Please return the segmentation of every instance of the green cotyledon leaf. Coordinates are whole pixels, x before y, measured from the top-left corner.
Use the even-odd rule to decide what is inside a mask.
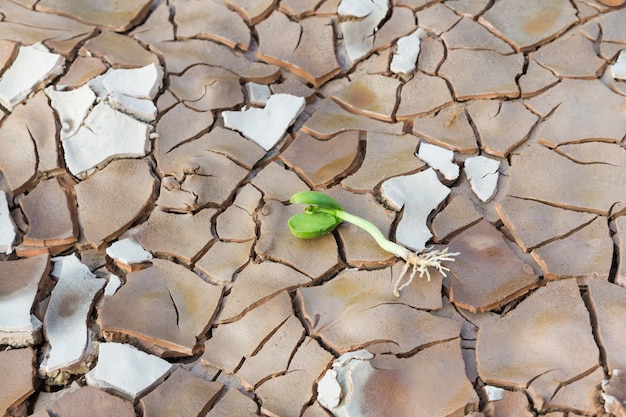
[[[338,203],[335,199],[328,195],[320,192],[314,191],[303,191],[295,194],[291,197],[290,202],[294,204],[302,204],[317,205],[322,207],[326,207],[341,210],[343,210],[342,206]]]
[[[319,213],[303,213],[292,216],[289,220],[288,224],[292,234],[298,238],[311,239],[322,236],[331,232],[343,221],[329,214],[317,212]]]

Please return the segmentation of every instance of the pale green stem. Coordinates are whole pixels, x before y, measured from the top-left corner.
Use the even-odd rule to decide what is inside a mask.
[[[341,210],[318,206],[314,206],[314,210],[328,214],[355,225],[361,228],[371,235],[382,249],[395,255],[407,261],[410,255],[413,255],[408,249],[398,244],[387,239],[379,229],[372,223],[360,217]]]
[[[342,210],[314,205],[310,205],[306,210],[312,212],[322,212],[353,224],[361,228],[370,234],[381,248],[403,259],[405,262],[403,269],[394,286],[393,292],[396,297],[400,297],[400,291],[412,282],[418,272],[420,277],[425,275],[430,282],[430,273],[428,269],[430,267],[436,268],[444,278],[449,269],[442,265],[441,262],[448,261],[454,261],[453,257],[460,253],[449,253],[447,249],[431,251],[419,254],[411,252],[406,248],[398,244],[387,239],[375,225],[368,221],[360,217],[353,215]],[[403,278],[410,269],[411,273],[407,282],[402,283]]]

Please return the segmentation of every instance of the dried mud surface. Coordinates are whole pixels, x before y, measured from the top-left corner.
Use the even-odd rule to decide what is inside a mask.
[[[253,0],[84,0],[5,0],[0,3],[0,416],[298,416],[527,417],[626,416],[626,258],[626,8],[623,1],[565,0]],[[459,253],[446,276],[432,270],[431,279],[417,279],[396,298],[391,291],[404,263],[378,247],[367,233],[346,223],[319,239],[299,240],[290,234],[286,221],[303,208],[288,203],[292,193],[311,189],[329,193],[348,211],[372,221],[387,237],[417,252],[432,246]]]

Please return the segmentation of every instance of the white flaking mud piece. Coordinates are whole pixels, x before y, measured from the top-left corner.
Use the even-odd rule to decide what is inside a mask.
[[[292,124],[304,108],[306,99],[287,94],[275,94],[270,97],[263,109],[251,108],[238,111],[225,111],[222,113],[226,127],[239,131],[247,138],[255,142],[266,150],[270,150],[283,136],[288,127]]]
[[[133,400],[153,386],[164,379],[172,365],[159,357],[145,353],[128,344],[114,343],[100,343],[99,349],[98,363],[93,370],[86,374],[87,385],[113,390],[127,396]]]
[[[250,104],[260,106],[264,106],[267,102],[271,95],[271,92],[269,86],[256,83],[250,82],[245,84],[245,89],[248,100]]]
[[[337,10],[340,17],[345,18],[353,18],[340,24],[347,54],[351,61],[354,62],[368,54],[372,50],[374,43],[374,35],[377,30],[380,23],[387,14],[389,5],[387,0],[342,0]]]
[[[73,175],[78,175],[115,156],[120,157],[142,157],[149,151],[149,138],[150,126],[111,108],[108,104],[102,102],[97,104],[87,118],[83,127],[72,137],[62,142],[67,166]]]
[[[104,292],[104,296],[107,297],[113,296],[120,287],[121,287],[122,283],[121,279],[116,275],[110,273],[107,285],[105,287]]]
[[[54,266],[51,275],[58,280],[53,289],[44,319],[44,332],[50,346],[41,364],[41,369],[47,373],[77,365],[90,353],[90,338],[87,323],[88,317],[96,295],[106,285],[106,280],[98,278],[74,255],[53,258]]]
[[[420,53],[421,43],[422,39],[426,36],[426,32],[421,29],[419,29],[411,34],[401,38],[397,42],[397,49],[393,56],[390,65],[390,71],[397,74],[400,73],[408,74],[415,70],[419,53]]]
[[[502,388],[497,387],[488,385],[487,385],[483,388],[487,396],[488,400],[490,402],[502,400],[504,398],[504,394],[505,390]]]
[[[332,368],[328,370],[318,384],[318,394],[317,399],[320,404],[335,416],[340,417],[361,415],[361,408],[362,402],[360,398],[362,391],[355,389],[355,386],[363,383],[375,371],[369,362],[374,356],[366,349],[347,353],[341,356],[332,364]]]
[[[121,111],[146,122],[155,121],[157,110],[153,101],[161,87],[163,78],[163,69],[158,65],[152,63],[141,68],[127,69],[111,69],[104,74],[95,78],[89,82],[89,86],[95,91],[99,99],[108,101],[111,107]]]
[[[51,105],[57,112],[61,125],[61,129],[60,136],[62,140],[69,138],[78,132],[89,110],[96,98],[95,94],[87,84],[81,87],[73,90],[65,91],[58,91],[52,86],[45,89],[45,92],[51,100]]]
[[[106,254],[111,258],[126,265],[130,265],[134,264],[147,262],[153,259],[152,254],[144,249],[134,238],[125,238],[114,243],[106,249]]]
[[[0,103],[10,111],[33,91],[35,87],[55,76],[62,73],[65,60],[63,56],[49,52],[48,48],[38,43],[30,46],[20,46],[16,59],[12,64],[0,78]]]
[[[454,155],[453,151],[429,143],[421,142],[418,153],[418,158],[427,163],[431,167],[437,170],[443,174],[446,180],[451,181],[455,180],[459,177],[460,167],[453,162]]]
[[[128,114],[144,122],[148,123],[156,119],[157,112],[157,108],[153,101],[145,99],[142,99],[124,95],[119,93],[113,93],[108,96],[107,101],[112,108]]]
[[[118,93],[131,97],[153,100],[161,87],[163,76],[163,69],[157,65],[152,63],[141,68],[127,69],[111,69],[104,74],[95,78],[88,83],[97,93],[99,98],[104,98],[107,94]]]
[[[620,53],[615,63],[611,67],[611,74],[614,79],[625,80],[626,82],[626,48],[620,52]]]
[[[498,169],[501,162],[482,156],[479,156],[466,159],[464,168],[467,178],[469,179],[472,190],[481,201],[486,202],[490,200],[494,195],[496,191],[499,174]]]
[[[404,207],[404,212],[396,231],[396,241],[416,251],[424,250],[427,241],[431,238],[432,234],[427,226],[427,218],[449,194],[450,190],[439,181],[434,170],[430,168],[417,174],[396,177],[384,182],[381,189],[384,197],[392,206],[399,210]]]
[[[0,252],[7,254],[13,253],[13,245],[16,235],[16,229],[11,216],[6,195],[4,191],[0,191]]]

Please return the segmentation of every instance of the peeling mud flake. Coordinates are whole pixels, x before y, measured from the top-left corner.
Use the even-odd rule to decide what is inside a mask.
[[[229,373],[233,373],[243,358],[252,356],[265,342],[293,313],[291,297],[286,292],[282,292],[256,308],[249,311],[240,319],[231,323],[221,324],[212,330],[212,336],[205,342],[205,350],[202,358],[203,362],[217,367]]]
[[[44,417],[49,413],[56,416],[63,417],[99,416],[100,417],[131,417],[136,416],[132,402],[106,392],[100,389],[88,386],[83,386],[64,395],[51,403],[46,409]],[[37,417],[37,414],[32,415]]]
[[[242,104],[244,99],[239,77],[230,71],[219,67],[215,67],[204,65],[196,65],[186,70],[181,76],[170,75],[170,84],[168,90],[178,98],[183,101],[186,106],[197,111],[202,111],[206,112],[217,109],[230,108]],[[212,120],[211,114],[206,114],[203,120]]]
[[[283,291],[293,289],[296,287],[310,283],[310,279],[303,274],[298,272],[287,266],[278,263],[266,261],[259,264],[255,263],[250,263],[238,276],[233,285],[229,294],[224,301],[218,318],[218,322],[230,322],[238,318],[245,312]]]
[[[381,188],[384,197],[396,210],[404,209],[403,215],[397,227],[396,238],[398,242],[414,250],[419,251],[426,248],[426,242],[433,236],[426,224],[428,217],[450,193],[449,189],[439,182],[435,172],[432,168],[416,174],[392,178],[384,182]],[[421,190],[417,194],[415,190]]]
[[[234,388],[230,388],[223,397],[220,398],[217,402],[205,416],[206,417],[222,417],[227,416],[250,417],[254,417],[258,416],[258,406],[254,400],[243,394]]]
[[[253,184],[263,191],[266,200],[273,199],[284,202],[289,201],[290,197],[297,192],[307,189],[309,186],[292,171],[288,170],[276,162],[272,162],[263,169],[253,180]]]
[[[487,153],[504,158],[514,149],[526,140],[538,119],[538,117],[527,109],[521,101],[475,100],[466,107],[479,136],[482,149]]]
[[[621,51],[615,63],[611,67],[611,74],[613,78],[620,80],[626,81],[626,49]]]
[[[539,246],[564,236],[590,222],[597,217],[595,214],[563,209],[531,200],[506,196],[496,201],[496,209],[500,218],[511,233],[519,246],[527,252]]]
[[[442,40],[444,41],[448,49],[488,50],[492,50],[504,55],[509,54],[513,52],[513,48],[501,39],[491,33],[482,25],[469,18],[465,17],[453,27],[441,35]]]
[[[576,34],[565,38],[557,40],[540,48],[537,52],[533,52],[530,56],[534,59],[541,65],[551,70],[557,77],[566,78],[594,79],[598,77],[606,64],[606,61],[598,57],[595,52],[593,42],[580,34]]]
[[[381,51],[381,55],[385,55],[391,52],[388,48],[395,42],[403,37],[411,36],[417,30],[415,15],[409,8],[399,7],[392,7],[390,11],[387,15],[388,17],[380,28],[376,32],[374,36],[374,51]],[[386,70],[390,61],[388,57],[383,64]],[[426,35],[421,30],[420,35]],[[416,62],[409,57],[409,61]]]
[[[486,407],[486,411],[492,415],[496,416],[519,417],[533,417],[534,415],[530,410],[530,406],[527,398],[524,392],[520,391],[510,391],[492,386],[487,386],[483,388],[487,394],[489,401]]]
[[[90,80],[106,71],[106,67],[100,59],[93,57],[78,56],[71,64],[68,71],[59,79],[55,86],[56,90],[61,91],[76,88],[82,86]]]
[[[208,252],[197,261],[194,270],[208,277],[211,282],[221,283],[231,282],[234,274],[249,262],[251,250],[255,241],[241,242],[225,242],[217,241],[211,247]]]
[[[151,267],[129,274],[126,284],[118,290],[114,296],[107,298],[101,310],[99,320],[103,331],[108,340],[117,340],[119,334],[137,338],[156,354],[171,356],[193,355],[198,349],[197,338],[201,337],[211,324],[224,288],[203,281],[200,277],[181,266],[168,261],[154,259]]]
[[[249,139],[255,142],[267,151],[273,147],[283,136],[288,128],[304,108],[305,104],[305,100],[301,97],[297,97],[286,94],[277,94],[270,97],[263,109],[250,108],[238,112],[232,111],[226,111],[222,113],[226,127],[239,131]]]
[[[172,367],[168,362],[160,358],[143,352],[128,344],[112,343],[100,343],[98,363],[86,376],[87,383],[92,386],[113,390],[133,400],[163,380]]]
[[[450,236],[478,222],[482,217],[477,211],[474,205],[470,199],[462,195],[454,195],[450,200],[443,210],[434,217],[431,225],[435,242],[439,242],[445,240]]]
[[[452,151],[427,143],[420,143],[419,150],[417,156],[423,161],[433,168],[441,172],[447,181],[453,181],[458,178],[460,171],[460,167],[453,162],[454,154]]]
[[[505,0],[496,3],[479,18],[479,22],[503,38],[518,50],[524,51],[551,40],[566,30],[577,21],[577,11],[569,0],[532,0],[521,3],[514,0]]]
[[[41,322],[31,313],[38,289],[46,278],[49,266],[49,255],[40,255],[36,257],[0,262],[0,343],[18,347],[34,343],[41,329]]]
[[[45,316],[44,323],[44,331],[49,344],[49,348],[44,359],[39,366],[44,373],[51,375],[54,371],[75,367],[91,353],[90,338],[90,331],[87,326],[87,320],[96,296],[103,288],[106,283],[105,279],[100,279],[93,275],[85,265],[81,263],[75,255],[71,255],[53,259],[55,265],[51,275],[56,278],[57,282],[52,292]]]
[[[604,380],[604,370],[599,366],[587,375],[581,375],[581,378],[564,385],[555,393],[553,398],[546,402],[545,408],[551,408],[572,409],[587,415],[601,415],[601,408],[598,402],[598,384]],[[570,412],[570,417],[574,414]]]
[[[405,135],[399,136],[373,132],[368,132],[365,147],[365,156],[358,170],[343,180],[341,185],[353,191],[371,191],[382,181],[399,174],[404,174],[417,171],[426,165],[414,155],[419,142],[418,138],[412,135]]]
[[[4,191],[0,191],[0,252],[4,252],[5,254],[9,254],[13,252],[13,246],[16,236],[16,228],[10,213],[6,194]]]
[[[333,182],[336,178],[344,175],[354,163],[357,157],[359,141],[358,132],[346,132],[339,134],[327,141],[322,141],[305,134],[299,134],[286,150],[282,152],[280,158],[288,165],[298,172],[312,184],[315,189],[327,186]]]
[[[133,68],[146,66],[152,63],[158,65],[159,61],[158,56],[141,46],[141,44],[131,37],[124,34],[108,31],[104,31],[94,37],[88,40],[81,49],[81,52],[88,52],[87,56],[100,57],[101,61],[109,63],[113,68],[117,68],[121,67],[126,68]]]
[[[105,241],[110,241],[124,232],[144,211],[151,202],[156,181],[152,175],[148,163],[142,160],[120,160],[114,162],[74,187],[78,206],[78,218],[82,233],[82,238],[86,239],[95,249],[101,247]],[[124,182],[125,187],[121,191],[118,187],[123,179],[129,179]]]
[[[578,277],[597,277],[603,279],[608,279],[612,263],[613,243],[606,225],[606,219],[599,217],[574,233],[563,238],[547,244],[536,249],[531,252],[533,257],[541,267],[547,279],[556,279]]]
[[[528,66],[525,73],[520,77],[519,82],[521,93],[521,97],[524,98],[536,95],[543,92],[558,82],[560,80],[551,71],[538,64],[534,59],[529,58]]]
[[[483,156],[479,156],[466,159],[464,169],[466,175],[470,182],[471,187],[474,192],[483,202],[487,202],[495,195],[499,176],[498,167],[499,169],[500,162]]]
[[[267,102],[271,95],[271,91],[269,86],[261,84],[255,83],[249,82],[251,83],[246,83],[244,87],[248,101],[251,105],[260,106],[265,106]]]
[[[11,111],[19,103],[30,94],[33,89],[39,84],[46,81],[56,75],[60,74],[64,68],[65,59],[61,55],[52,53],[42,44],[36,44],[29,46],[20,46],[18,54],[15,60],[9,68],[4,72],[0,78],[0,103],[6,108]]]
[[[213,116],[209,113],[205,117],[201,117],[199,112],[189,108],[182,103],[178,103],[165,113],[161,115],[156,125],[156,132],[158,136],[155,140],[155,154],[159,163],[168,153],[182,143],[196,136],[205,130],[208,130],[213,123]],[[171,76],[171,82],[175,83],[176,77]],[[181,148],[186,145],[180,145]]]
[[[314,394],[313,389],[315,382],[321,375],[327,367],[333,356],[319,345],[314,339],[306,337],[294,355],[285,374],[270,379],[263,383],[256,391],[262,402],[262,410],[271,415],[278,415],[288,417],[298,417],[306,404],[310,401]]]
[[[362,115],[352,113],[342,108],[341,106],[330,99],[324,99],[317,110],[305,123],[300,130],[319,139],[329,139],[338,133],[351,130],[365,130],[371,132],[377,132],[398,135],[403,133],[403,123],[388,123],[370,118]]]
[[[118,241],[114,243],[106,249],[106,254],[124,269],[131,271],[135,268],[140,268],[141,264],[145,264],[153,259],[152,255],[144,249],[138,242],[131,238],[127,238]]]
[[[33,362],[35,358],[35,351],[31,348],[8,350],[0,352],[0,374],[4,376],[0,381],[0,413],[7,415],[19,407],[35,390],[33,384]]]
[[[516,81],[517,76],[523,72],[524,57],[520,54],[508,55],[502,55],[494,51],[484,50],[468,50],[456,49],[448,51],[448,55],[440,69],[440,75],[445,78],[451,83],[457,100],[503,97],[513,98],[519,96],[519,88]]]
[[[39,183],[35,189],[30,192],[20,200],[20,205],[29,225],[27,233],[23,237],[22,246],[45,246],[53,253],[57,253],[76,241],[78,237],[78,231],[76,225],[76,212],[75,203],[72,193],[61,184],[58,178],[53,178]]]
[[[45,89],[46,94],[50,97],[52,106],[56,110],[61,126],[60,139],[64,140],[69,138],[77,133],[96,98],[95,94],[88,85],[83,85],[82,87],[67,91],[59,91],[53,87],[49,87]]]
[[[112,30],[122,32],[126,31],[130,26],[143,20],[150,8],[151,2],[148,0],[131,0],[126,2],[121,5],[113,1],[104,1],[94,0],[78,3],[68,0],[43,0],[36,3],[36,9],[41,12],[70,16],[75,19],[90,24],[104,26]]]
[[[532,268],[520,260],[507,245],[501,233],[484,220],[464,231],[452,239],[449,246],[451,252],[460,252],[454,262],[449,264],[452,275],[450,279],[450,298],[453,303],[473,312],[487,311],[500,306],[528,291],[538,285],[539,279],[533,272]]]
[[[278,11],[274,11],[268,18],[256,26],[259,37],[259,49],[257,54],[260,59],[285,68],[317,87],[321,85],[340,72],[340,67],[335,54],[333,25],[330,18],[317,16],[307,17],[297,21],[290,20],[287,16]]]
[[[333,363],[331,370],[327,371],[318,388],[318,401],[323,405],[336,417],[350,415],[384,415],[420,417],[445,416],[456,415],[470,405],[476,405],[479,399],[471,384],[467,379],[459,341],[454,340],[429,347],[408,358],[398,358],[387,355],[378,355],[374,357],[366,351],[352,352],[341,357]],[[325,389],[334,379],[341,390],[341,397],[338,402]]]
[[[399,120],[403,120],[428,114],[452,103],[452,97],[446,83],[442,78],[418,72],[414,75],[412,79],[404,84],[401,88],[400,102],[396,112],[396,116]]]
[[[415,119],[413,126],[413,134],[424,137],[430,142],[445,148],[463,153],[472,154],[478,150],[477,143],[474,132],[467,116],[464,105],[456,103],[452,105],[444,108],[434,115]]]
[[[336,100],[350,111],[357,114],[362,114],[369,117],[389,122],[392,121],[392,114],[396,106],[397,98],[397,91],[400,85],[400,81],[386,76],[375,74],[366,74],[364,75],[355,75],[349,82],[345,82],[345,86],[338,91],[331,94],[332,98]]]
[[[145,417],[192,417],[205,415],[214,403],[224,386],[223,384],[217,382],[207,381],[182,368],[176,368],[165,382],[164,382],[155,389],[140,400],[140,402],[143,408]]]
[[[143,157],[149,150],[150,144],[149,133],[152,127],[113,109],[108,104],[101,102],[95,106],[87,118],[84,126],[80,128],[76,134],[70,138],[62,141],[66,163],[71,173],[75,175],[81,175],[86,171],[114,157]]]
[[[604,163],[586,164],[575,162],[569,158],[545,147],[533,144],[522,149],[512,157],[507,194],[516,197],[534,200],[567,209],[594,213],[607,216],[617,201],[616,196],[621,195],[625,192],[626,176],[623,168],[626,164],[626,158],[619,166]],[[613,148],[613,156],[624,155],[624,149],[618,144],[610,144],[604,152],[609,151]],[[603,184],[600,188],[596,181],[590,180],[598,178],[603,180]],[[534,179],[529,182],[528,178]]]
[[[626,341],[622,336],[622,330],[620,326],[621,320],[626,312],[626,307],[623,302],[626,293],[626,289],[604,280],[592,279],[587,282],[589,291],[588,295],[594,319],[597,323],[597,336],[601,346],[606,356],[606,361],[609,373],[610,375],[616,370],[626,371]]]
[[[183,41],[167,42],[158,42],[150,47],[164,58],[169,73],[178,74],[183,73],[186,69],[198,64],[220,67],[235,73],[245,81],[249,81],[261,83],[269,83],[276,80],[280,75],[280,71],[278,67],[260,62],[253,62],[238,54],[230,48],[224,45],[200,39],[191,39]]]
[[[211,219],[218,210],[212,209],[204,209],[194,214],[189,213],[181,214],[165,212],[157,208],[153,210],[147,221],[129,230],[123,237],[133,238],[147,250],[157,256],[168,256],[178,258],[189,264],[193,263],[199,256],[203,249],[207,247],[213,238],[211,234]],[[171,238],[176,235],[176,239]]]
[[[251,170],[256,163],[265,155],[265,151],[259,146],[244,138],[234,131],[216,126],[207,134],[172,149],[160,148],[160,137],[157,141],[157,168],[165,175],[169,174],[182,179],[185,175],[193,173],[205,176],[224,177],[228,180],[221,185],[220,193],[214,192],[223,198],[231,194],[234,188],[233,177],[241,175],[245,170],[241,169]],[[239,166],[235,169],[233,161],[223,161],[222,156],[237,162]],[[171,126],[170,135],[176,136],[176,126]],[[194,117],[190,115],[186,120],[193,121]],[[210,196],[213,201],[215,196]],[[201,128],[197,127],[201,130],[208,127]]]
[[[626,97],[613,92],[599,80],[581,80],[565,79],[556,86],[538,96],[532,98],[527,101],[529,108],[546,118],[539,127],[538,135],[541,142],[551,147],[555,147],[563,143],[573,143],[594,140],[617,143],[621,141],[626,130],[626,118],[624,118],[624,109],[626,109]],[[600,107],[603,112],[596,112]],[[589,117],[592,113],[596,117]]]
[[[479,374],[486,383],[523,388],[527,388],[537,409],[542,409],[545,402],[551,399],[566,382],[580,377],[598,366],[599,351],[592,333],[589,313],[585,307],[575,280],[563,280],[549,283],[544,287],[539,289],[519,304],[512,312],[482,326],[478,335],[476,350]]]
[[[622,369],[618,370],[614,370],[609,372],[610,379],[602,381],[602,391],[600,395],[604,401],[604,410],[618,417],[622,417],[626,416],[626,377]]]
[[[348,57],[353,63],[362,58],[370,52],[374,45],[374,36],[380,23],[386,15],[389,7],[386,1],[380,0],[375,0],[364,2],[349,0],[342,0],[337,10],[338,15],[342,18],[353,18],[340,23],[340,27],[342,32]]]
[[[436,4],[433,4],[428,7],[423,8],[416,13],[419,27],[433,33],[438,36],[452,28],[461,18],[450,9],[443,4],[438,2],[431,2]]]
[[[255,25],[265,17],[266,17],[275,5],[275,0],[226,0],[226,3],[241,14],[250,24]]]
[[[202,2],[204,1],[184,1],[176,3],[176,12],[173,18],[174,23],[177,25],[177,38],[183,39],[188,38],[205,39],[214,40],[225,44],[232,48],[248,49],[250,42],[250,31],[240,14],[228,8],[226,4],[216,1]]]
[[[299,319],[293,314],[278,328],[253,356],[248,357],[236,374],[241,377],[242,383],[246,389],[251,390],[255,387],[269,378],[287,371],[293,355],[298,348],[298,344],[304,339],[305,331]]]
[[[415,70],[420,48],[421,41],[425,34],[422,30],[417,30],[417,31],[398,40],[397,43],[397,50],[393,57],[389,67],[390,71],[397,74],[400,73],[408,74]]]
[[[408,287],[400,299],[394,297],[392,290],[393,286],[391,267],[383,270],[367,271],[343,271],[334,279],[320,286],[300,288],[298,292],[298,299],[310,332],[319,337],[327,344],[337,351],[343,353],[356,349],[367,348],[372,351],[391,352],[395,354],[406,353],[430,344],[458,337],[460,333],[461,322],[436,316],[416,309],[441,309],[441,275],[434,272],[431,281],[419,281]],[[398,276],[401,268],[394,268],[393,272]]]

